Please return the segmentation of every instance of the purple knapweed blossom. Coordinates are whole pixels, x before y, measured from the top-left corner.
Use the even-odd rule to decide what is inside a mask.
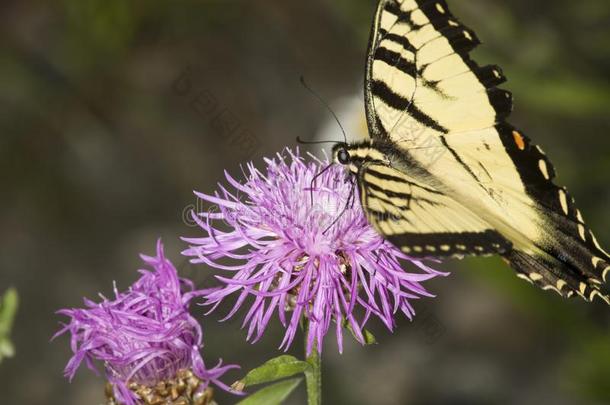
[[[343,328],[348,325],[358,342],[365,344],[364,327],[371,316],[378,317],[391,332],[395,326],[395,316],[400,311],[411,320],[415,312],[410,302],[422,296],[432,297],[420,283],[444,273],[433,270],[420,261],[411,259],[381,237],[369,224],[358,199],[358,191],[342,167],[314,158],[308,162],[287,148],[285,156],[278,154],[277,159],[266,159],[266,173],[259,171],[251,163],[247,165],[247,180],[242,184],[226,173],[226,178],[233,191],[221,186],[216,195],[196,194],[199,198],[214,205],[210,212],[193,213],[193,218],[205,232],[205,237],[182,238],[191,246],[182,253],[192,258],[190,262],[204,264],[229,274],[215,277],[223,284],[206,292],[205,303],[213,310],[230,295],[238,296],[233,308],[224,319],[232,318],[250,296],[254,297],[241,327],[248,327],[247,339],[254,342],[260,339],[273,314],[277,313],[286,332],[280,348],[286,349],[291,345],[302,318],[308,320],[307,353],[315,346],[321,351],[323,339],[334,320],[339,350],[343,351]],[[406,272],[400,262],[413,264],[419,272]]]
[[[99,304],[85,298],[85,309],[65,309],[57,312],[72,319],[54,337],[70,332],[71,338],[71,348],[74,354],[65,368],[65,374],[71,381],[83,361],[95,372],[94,359],[103,362],[108,381],[112,384],[114,399],[120,403],[130,405],[145,402],[134,391],[136,386],[149,387],[184,376],[196,377],[197,391],[205,390],[211,381],[227,391],[231,389],[218,380],[227,370],[238,367],[233,365],[223,366],[221,362],[214,368],[206,369],[200,353],[202,346],[202,328],[190,314],[188,308],[192,299],[201,295],[189,280],[179,278],[175,266],[164,256],[162,242],[158,240],[156,257],[141,256],[143,260],[152,270],[140,270],[141,277],[126,292],[120,292],[114,287],[114,299],[103,298]]]

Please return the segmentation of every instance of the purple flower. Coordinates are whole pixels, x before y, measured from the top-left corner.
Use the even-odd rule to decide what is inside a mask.
[[[217,379],[227,371],[238,366],[222,366],[221,362],[213,369],[206,369],[200,351],[202,344],[202,331],[200,325],[188,312],[190,300],[201,295],[188,280],[179,278],[176,270],[172,263],[164,257],[162,242],[158,240],[156,257],[141,256],[143,260],[154,271],[140,270],[141,277],[125,292],[119,292],[115,285],[113,301],[102,296],[102,302],[98,303],[85,299],[85,309],[66,309],[57,312],[71,318],[70,322],[66,325],[53,338],[70,331],[73,355],[65,369],[65,374],[71,381],[83,360],[94,372],[93,360],[103,361],[108,381],[112,384],[114,400],[131,405],[143,400],[133,391],[175,379],[180,376],[196,382],[196,391],[205,390],[211,381],[225,389],[230,389]],[[189,291],[183,294],[182,289]]]
[[[308,321],[307,350],[308,355],[317,341],[320,352],[323,339],[334,321],[337,340],[341,352],[344,326],[349,326],[357,341],[364,343],[364,327],[371,316],[377,317],[392,331],[395,326],[395,315],[400,311],[411,320],[415,312],[410,302],[422,296],[432,297],[420,283],[439,275],[446,275],[430,268],[420,261],[410,259],[383,238],[370,226],[358,201],[358,191],[342,168],[317,159],[307,162],[299,154],[286,149],[286,155],[266,160],[266,174],[247,164],[247,180],[242,184],[226,173],[226,178],[233,191],[221,186],[215,196],[195,193],[203,200],[216,206],[210,211],[192,215],[206,234],[200,238],[182,238],[191,246],[182,253],[193,258],[191,262],[205,264],[229,274],[217,277],[224,285],[206,292],[205,303],[214,309],[229,296],[236,295],[236,302],[225,319],[233,317],[251,295],[253,299],[242,325],[248,328],[247,340],[258,341],[274,313],[287,331],[279,348],[287,349],[293,341],[301,319],[305,317]],[[419,271],[410,273],[403,270],[401,262],[413,265]]]

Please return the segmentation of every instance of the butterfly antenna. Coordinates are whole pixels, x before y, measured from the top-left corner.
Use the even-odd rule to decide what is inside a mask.
[[[333,143],[331,144],[335,144],[338,142],[334,141],[306,141],[301,139],[300,136],[297,136],[297,143],[305,145],[311,145],[326,144]]]
[[[337,123],[341,130],[344,138],[345,143],[347,143],[347,137],[346,132],[339,119],[337,115],[323,98],[310,87],[306,82],[304,76],[300,76],[300,81],[304,88],[308,90],[312,95],[318,99],[327,110],[333,117]]]

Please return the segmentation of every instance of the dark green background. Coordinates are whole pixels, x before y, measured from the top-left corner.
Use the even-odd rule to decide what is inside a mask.
[[[363,64],[374,2],[369,0],[177,1],[74,0],[48,1],[5,0],[0,7],[0,172],[0,290],[15,284],[23,296],[14,334],[18,356],[0,365],[0,402],[8,404],[100,404],[103,382],[84,370],[70,386],[61,375],[70,354],[66,337],[49,344],[49,339],[58,326],[57,308],[81,305],[81,297],[110,292],[113,279],[123,288],[135,279],[139,252],[153,253],[155,240],[161,235],[178,266],[201,285],[210,282],[205,268],[192,269],[182,263],[179,236],[199,233],[181,220],[184,208],[195,202],[190,190],[213,191],[225,168],[237,174],[239,162],[271,155],[301,136],[310,139],[328,118],[326,112],[298,83],[301,74],[332,105],[341,97],[354,96],[363,79]],[[539,291],[513,276],[499,259],[476,259],[439,265],[455,274],[426,284],[439,298],[418,303],[419,317],[413,324],[403,320],[393,336],[375,324],[378,346],[363,348],[350,342],[340,357],[331,338],[326,342],[324,395],[327,404],[601,404],[610,402],[610,343],[608,306],[561,300],[552,293]],[[452,11],[477,32],[485,44],[474,55],[480,63],[499,63],[504,69],[517,106],[511,121],[544,147],[558,168],[560,182],[568,186],[602,243],[610,244],[610,80],[610,3],[606,0],[492,0],[450,0]],[[204,321],[208,364],[221,357],[249,368],[277,354],[281,331],[276,322],[259,345],[246,344],[238,321],[219,326],[217,314]],[[231,114],[238,130],[257,140],[253,148],[219,133],[208,112],[190,105],[194,96],[205,90],[216,99],[214,107]],[[175,89],[174,81],[190,66],[191,85]],[[234,403],[233,397],[219,396],[221,404]],[[305,395],[301,391],[292,401],[302,403]]]

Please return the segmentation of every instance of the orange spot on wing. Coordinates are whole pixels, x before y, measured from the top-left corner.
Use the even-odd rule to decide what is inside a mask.
[[[513,135],[515,142],[517,146],[520,150],[525,150],[525,141],[523,137],[519,132],[515,131],[513,131]]]

